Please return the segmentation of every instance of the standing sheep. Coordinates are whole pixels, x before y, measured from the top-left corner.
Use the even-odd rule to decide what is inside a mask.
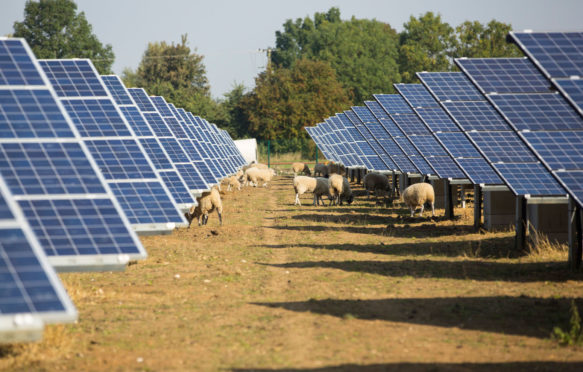
[[[328,180],[324,178],[319,177],[297,176],[293,178],[293,184],[296,194],[295,201],[294,205],[301,205],[300,201],[299,196],[307,192],[313,192],[314,198],[313,205],[318,205],[320,201],[324,204],[322,199],[322,195],[327,195],[329,200],[331,200],[331,196],[329,190],[328,184]]]
[[[222,226],[222,215],[223,209],[220,194],[216,187],[214,187],[209,191],[203,192],[202,195],[196,198],[198,205],[196,206],[192,206],[189,211],[184,214],[189,223],[188,227],[189,229],[192,222],[195,218],[198,218],[198,226],[206,225],[208,221],[209,213],[213,212],[216,208],[220,224]]]
[[[294,173],[294,176],[301,172],[308,176],[311,176],[311,172],[310,169],[307,164],[299,162],[294,162],[292,165],[292,169]]]
[[[375,196],[381,196],[388,192],[390,188],[389,181],[388,177],[382,174],[376,172],[372,172],[365,175],[363,181],[363,185],[367,193],[367,199],[370,199],[370,191],[374,192]]]
[[[241,184],[237,175],[234,175],[228,178],[228,186],[227,191],[231,191],[232,188],[234,190],[236,187],[238,191],[239,190],[241,189]]]
[[[321,163],[317,163],[314,167],[314,176],[327,177],[329,176],[329,169],[327,165]]]
[[[335,205],[342,205],[343,199],[349,204],[351,204],[353,200],[353,195],[347,178],[337,174],[333,174],[328,178],[329,184],[330,193],[332,196],[332,200],[330,201],[330,205],[334,202]]]
[[[257,187],[259,182],[263,182],[263,187],[266,187],[268,182],[275,176],[275,171],[272,169],[260,169],[253,167],[255,168],[250,168],[246,170],[244,175],[245,179],[245,185],[249,184]]]
[[[421,208],[419,216],[423,216],[422,215],[424,208],[424,204],[427,202],[431,203],[432,213],[432,218],[434,215],[434,205],[435,195],[434,190],[432,185],[424,182],[420,182],[422,183],[417,183],[410,186],[405,189],[402,195],[404,203],[410,208],[411,212],[411,217],[413,217],[415,212],[416,208],[420,206]]]

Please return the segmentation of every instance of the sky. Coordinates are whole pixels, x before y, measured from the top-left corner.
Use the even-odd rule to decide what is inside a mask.
[[[340,9],[342,19],[359,18],[375,19],[389,24],[398,31],[403,30],[403,25],[412,16],[416,17],[428,11],[441,14],[443,20],[454,27],[467,20],[476,20],[484,24],[493,19],[511,24],[514,30],[555,31],[583,31],[583,0],[414,0],[345,0],[341,1],[321,0],[202,0],[75,0],[79,11],[83,11],[99,40],[105,44],[111,44],[116,57],[113,67],[114,73],[119,74],[127,67],[136,69],[149,42],[162,41],[179,43],[182,34],[188,34],[189,46],[203,56],[213,97],[219,98],[231,90],[235,83],[242,83],[250,90],[254,85],[254,78],[266,67],[266,55],[261,49],[275,46],[275,32],[281,29],[286,20],[313,16],[315,12],[325,12],[333,6]],[[23,20],[26,0],[3,0],[0,13],[0,36],[13,33],[13,22]]]

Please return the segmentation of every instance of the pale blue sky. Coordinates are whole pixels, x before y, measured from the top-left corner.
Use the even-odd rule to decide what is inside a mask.
[[[512,24],[515,30],[532,29],[536,31],[583,31],[583,0],[441,0],[437,1],[419,0],[380,1],[366,0],[333,1],[329,0],[293,0],[289,1],[269,0],[204,0],[76,0],[79,10],[84,11],[96,34],[101,41],[112,45],[116,58],[113,68],[115,73],[121,73],[124,67],[136,68],[149,41],[179,42],[181,34],[188,33],[190,45],[203,55],[213,96],[220,97],[231,89],[234,82],[242,83],[250,89],[254,84],[254,77],[265,67],[266,57],[258,49],[275,46],[275,30],[282,30],[282,24],[288,19],[311,16],[316,12],[324,12],[333,6],[340,8],[342,18],[347,19],[354,15],[358,18],[373,18],[388,23],[399,31],[411,15],[417,16],[428,11],[440,13],[445,21],[454,27],[466,20],[477,20],[485,24],[492,19]],[[14,21],[23,19],[24,0],[3,0],[0,9],[0,35],[12,33]]]

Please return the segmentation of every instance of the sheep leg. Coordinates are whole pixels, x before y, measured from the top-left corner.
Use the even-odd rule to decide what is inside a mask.
[[[205,217],[201,214],[198,218],[198,225],[201,226],[204,218]]]
[[[434,210],[434,204],[432,201],[431,205],[432,211],[432,217],[436,216],[435,215]]]
[[[301,207],[301,203],[299,197],[299,193],[296,193],[296,196],[294,205],[300,205]]]
[[[366,192],[367,194],[367,200],[370,200],[370,192],[367,188]]]
[[[415,208],[411,206],[410,209],[411,213],[411,217],[414,217]]]
[[[188,228],[190,228],[193,218],[192,217],[188,212],[185,212],[184,215],[188,222]]]
[[[217,208],[217,212],[219,220],[220,226],[222,226],[222,215]]]
[[[424,209],[424,204],[425,203],[421,204],[421,207],[419,216],[422,217],[422,216]]]
[[[313,198],[313,204],[311,205],[315,206],[318,206],[317,201],[317,197],[315,194]]]
[[[203,225],[206,225],[208,222],[208,217],[209,219],[208,213],[204,215],[204,218]]]

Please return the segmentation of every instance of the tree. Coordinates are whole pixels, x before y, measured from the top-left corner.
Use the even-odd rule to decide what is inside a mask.
[[[38,59],[74,58],[90,58],[100,74],[111,74],[111,67],[114,61],[114,54],[112,50],[112,46],[108,44],[104,46],[92,32],[92,26],[87,22],[84,12],[77,13],[77,6],[72,0],[45,0],[38,2],[28,0],[25,6],[23,22],[14,22],[14,37],[24,37]]]
[[[341,83],[337,80],[335,72],[328,63],[303,59],[296,61],[291,69],[280,67],[261,73],[256,79],[256,88],[242,99],[240,105],[244,110],[249,122],[249,134],[262,139],[284,139],[307,138],[303,126],[316,124],[325,118],[350,106],[350,100]]]
[[[454,30],[450,25],[442,21],[440,14],[436,15],[431,12],[428,12],[418,18],[411,16],[409,22],[404,24],[404,29],[400,35],[400,52],[399,63],[402,81],[408,83],[417,81],[416,72],[423,71],[446,71],[452,69],[451,59],[456,42],[456,38]]]
[[[235,84],[230,92],[229,92],[224,95],[224,99],[220,104],[221,109],[226,113],[227,119],[225,123],[221,123],[223,128],[226,129],[233,138],[241,138],[247,135],[249,127],[249,123],[245,115],[245,111],[241,104],[241,103],[245,96],[246,87],[242,84]]]
[[[485,26],[476,21],[473,22],[467,21],[456,27],[457,37],[458,38],[454,53],[455,57],[481,58],[504,57],[519,57],[524,55],[517,46],[506,41],[506,36],[512,29],[511,25],[492,20]]]
[[[351,94],[353,103],[360,104],[366,99],[371,98],[373,93],[393,93],[393,83],[401,82],[397,64],[398,54],[398,34],[389,25],[375,20],[360,20],[353,17],[347,21],[341,21],[339,8],[332,8],[326,13],[315,13],[313,20],[308,17],[294,21],[290,20],[286,21],[283,26],[284,30],[276,32],[276,47],[272,55],[272,63],[277,66],[291,68],[298,60],[307,59],[327,62],[336,72],[337,78]]]

